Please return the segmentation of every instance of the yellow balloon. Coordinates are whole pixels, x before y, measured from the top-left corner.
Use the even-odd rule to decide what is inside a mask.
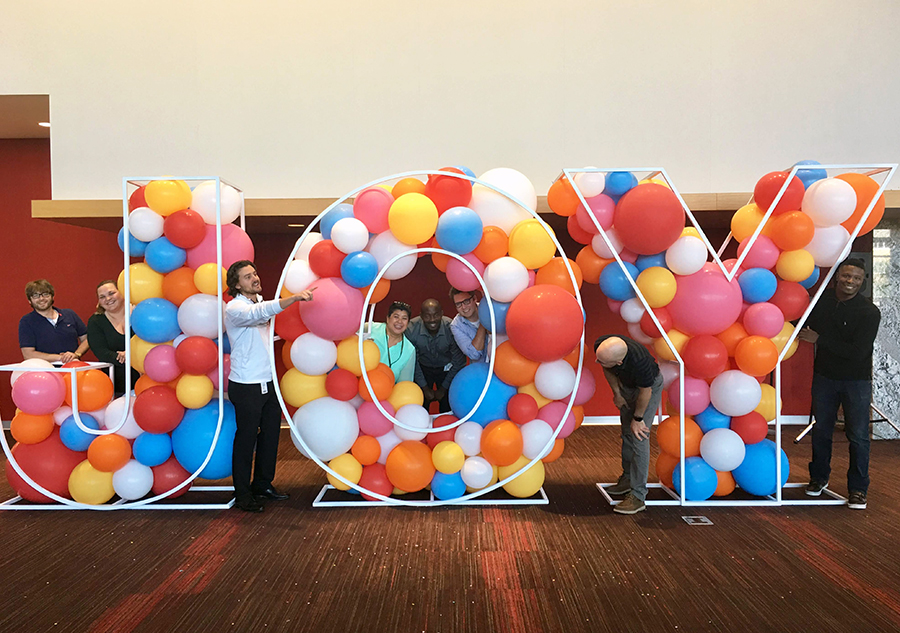
[[[482,488],[472,488],[468,486],[466,488],[468,493],[474,492],[488,487],[493,485],[499,481],[499,467],[495,465],[492,465],[493,472],[492,477],[490,481],[487,485]]]
[[[674,361],[676,360],[675,356],[669,348],[664,338],[661,337],[655,340],[653,345],[658,357],[663,360]],[[675,347],[680,356],[683,349],[689,338],[691,337],[674,328],[666,332]]]
[[[130,359],[132,367],[142,374],[144,373],[144,361],[146,356],[149,351],[158,345],[171,345],[172,341],[158,344],[151,343],[139,338],[136,334],[131,339],[131,344]]]
[[[780,354],[795,328],[790,322],[785,322],[785,323],[782,329],[776,336],[771,338]],[[795,339],[788,352],[785,356],[784,360],[791,358],[799,347],[799,340]]]
[[[510,233],[508,250],[509,256],[521,262],[526,268],[535,269],[545,266],[556,255],[556,246],[546,227],[538,219],[531,218],[518,222]]]
[[[201,408],[210,402],[214,392],[214,386],[211,380],[205,375],[193,375],[183,374],[178,380],[176,387],[176,395],[179,402],[185,407],[189,409],[197,409]]]
[[[504,490],[511,495],[518,498],[527,498],[532,496],[538,492],[544,483],[545,475],[545,471],[543,462],[539,460],[530,468],[521,473],[514,479],[503,486]],[[499,468],[499,478],[504,479],[519,471],[527,465],[530,461],[527,457],[522,456],[512,465]]]
[[[775,267],[778,276],[787,281],[798,282],[803,281],[813,274],[815,267],[814,257],[807,251],[803,249],[789,251],[785,251],[780,254]]]
[[[446,474],[452,474],[460,471],[465,461],[466,457],[462,449],[456,442],[447,440],[437,444],[433,450],[432,455],[432,460],[435,467],[439,472]]]
[[[541,395],[533,382],[518,388],[517,393],[530,395],[534,398],[539,408],[541,408],[553,401]]]
[[[192,201],[192,193],[187,183],[181,180],[155,180],[147,184],[145,191],[145,199],[149,208],[163,216],[167,216],[177,211],[189,208]]]
[[[351,335],[340,342],[337,346],[337,364],[339,368],[352,372],[356,377],[361,377],[362,373],[360,365],[358,346],[358,339],[357,335]],[[366,339],[363,343],[363,360],[365,367],[368,372],[374,371],[380,362],[380,351],[375,343],[370,339]]]
[[[420,406],[424,404],[424,395],[420,387],[415,383],[411,381],[402,381],[395,384],[393,389],[388,399],[395,411],[408,404],[415,404]]]
[[[216,269],[219,268],[222,280],[222,290],[224,293],[227,289],[226,278],[226,270],[222,267],[218,267],[216,263],[207,263],[201,265],[194,273],[193,281],[195,286],[200,292],[214,296],[218,294],[216,273]]]
[[[286,402],[294,407],[300,407],[316,399],[328,396],[325,385],[327,375],[310,376],[301,372],[294,367],[285,372],[280,384],[282,393]]]
[[[93,505],[100,505],[109,501],[115,494],[113,486],[113,472],[103,472],[94,468],[87,459],[74,468],[69,477],[68,482],[69,493],[76,502]]]
[[[337,473],[354,484],[358,484],[362,475],[363,468],[359,461],[349,453],[345,453],[335,458],[328,462],[328,466]],[[327,477],[330,484],[339,490],[345,491],[350,489],[350,486],[342,482],[328,472]]]
[[[660,185],[665,187],[671,189],[668,182],[662,178],[646,178],[642,180],[637,184],[644,184],[651,183]]]
[[[731,222],[731,231],[735,239],[740,242],[750,236],[755,230],[763,218],[764,214],[754,202],[739,208],[732,217]]]
[[[673,273],[664,267],[654,266],[642,271],[635,282],[651,308],[660,308],[670,304],[676,293],[677,285]]]
[[[764,417],[767,422],[770,422],[774,420],[776,416],[776,392],[773,386],[766,384],[762,384],[762,393],[760,402],[755,411]]]
[[[700,233],[695,227],[691,226],[689,227],[685,227],[681,233],[681,237],[690,236],[695,237],[702,240]]]
[[[163,297],[163,283],[164,275],[155,271],[144,262],[129,265],[130,285],[130,302],[135,305],[146,299]],[[118,289],[124,299],[125,293],[125,286],[124,282],[125,272],[124,269],[118,277],[117,284]]]
[[[402,195],[392,203],[388,215],[389,228],[396,238],[403,243],[413,246],[424,243],[434,236],[438,221],[438,211],[434,203],[425,195],[413,192]]]

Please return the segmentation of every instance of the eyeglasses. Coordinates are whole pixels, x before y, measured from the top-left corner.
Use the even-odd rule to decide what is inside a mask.
[[[466,307],[470,305],[473,301],[473,297],[470,297],[466,299],[461,301],[455,302],[455,306],[458,308]]]
[[[50,298],[54,295],[53,294],[49,292],[44,292],[40,293],[34,293],[31,295],[31,299],[38,300],[36,299],[45,298]]]

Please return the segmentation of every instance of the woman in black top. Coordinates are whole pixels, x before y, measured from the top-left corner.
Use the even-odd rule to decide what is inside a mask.
[[[90,348],[99,361],[113,364],[115,377],[114,386],[116,397],[123,395],[125,391],[125,336],[124,332],[125,306],[124,300],[113,280],[105,280],[97,286],[98,304],[96,313],[89,318],[87,325],[87,334]],[[131,376],[132,386],[140,375],[136,370],[132,369]]]

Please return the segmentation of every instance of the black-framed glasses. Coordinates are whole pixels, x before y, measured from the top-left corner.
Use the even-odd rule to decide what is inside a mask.
[[[53,296],[53,294],[49,292],[39,292],[41,293],[36,292],[31,295],[31,299],[38,300],[36,299],[45,298],[49,298]]]
[[[473,297],[470,297],[466,299],[461,301],[455,302],[455,306],[458,308],[466,307],[470,305],[474,299]]]

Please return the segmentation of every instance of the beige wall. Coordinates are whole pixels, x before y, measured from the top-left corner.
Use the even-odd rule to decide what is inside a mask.
[[[242,186],[250,197],[335,196],[376,177],[404,170],[466,164],[479,173],[498,165],[526,172],[542,195],[562,167],[665,166],[683,192],[748,191],[761,174],[808,157],[827,162],[886,162],[900,158],[900,127],[897,123],[900,4],[894,0],[797,2],[520,0],[352,2],[158,0],[154,2],[33,0],[3,3],[0,13],[0,94],[50,93],[54,198],[111,198],[120,195],[122,175],[220,175]]]

